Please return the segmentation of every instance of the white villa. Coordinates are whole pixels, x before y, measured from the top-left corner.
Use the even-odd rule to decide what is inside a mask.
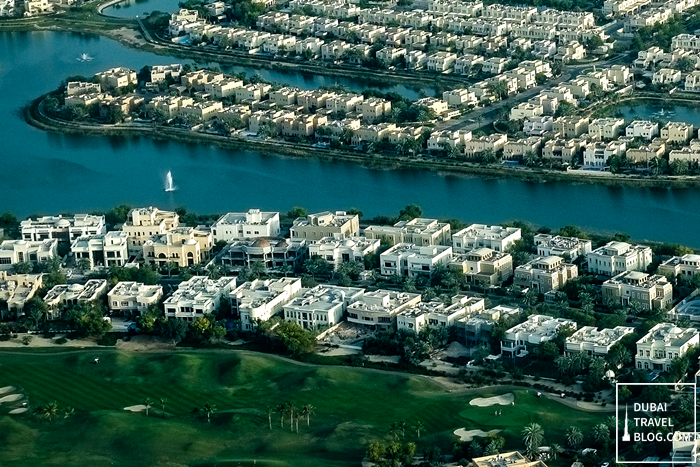
[[[577,329],[577,323],[572,320],[561,318],[555,318],[543,315],[530,315],[528,320],[507,330],[505,338],[501,342],[501,355],[513,357],[519,357],[527,355],[529,348],[534,345],[538,345],[551,340],[555,338],[561,328],[566,327]]]
[[[232,290],[229,294],[233,314],[239,316],[241,329],[246,331],[255,328],[257,320],[266,321],[282,310],[284,305],[301,294],[301,278],[281,278],[276,280],[262,280],[258,279],[244,283]]]
[[[680,328],[671,323],[660,323],[655,326],[643,337],[637,343],[637,352],[635,356],[635,364],[637,369],[664,371],[669,371],[673,359],[684,355],[690,347],[699,343],[700,332],[694,328]]]
[[[169,297],[165,300],[164,304],[165,314],[166,318],[177,318],[192,321],[203,316],[214,312],[219,306],[222,299],[228,300],[229,294],[236,284],[236,279],[231,277],[223,277],[217,280],[212,280],[205,276],[194,276],[188,280],[180,283],[177,290]]]
[[[599,330],[594,326],[584,326],[576,331],[575,333],[566,339],[565,346],[565,355],[577,352],[583,352],[593,356],[606,356],[613,345],[619,342],[625,336],[634,332],[634,328],[622,326],[618,326],[613,329],[605,329]]]
[[[108,292],[108,305],[111,312],[122,315],[142,315],[147,312],[149,307],[153,305],[157,305],[163,294],[163,289],[161,285],[148,285],[132,281],[126,281],[124,282],[119,282],[113,289]]]
[[[348,306],[364,294],[364,289],[321,284],[311,289],[305,290],[303,294],[284,306],[284,317],[286,321],[292,321],[306,329],[316,329],[337,324],[341,321]]]

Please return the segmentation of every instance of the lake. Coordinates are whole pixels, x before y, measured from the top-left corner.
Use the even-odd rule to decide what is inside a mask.
[[[367,216],[395,213],[410,202],[422,206],[426,216],[459,218],[468,222],[497,223],[518,219],[556,228],[570,223],[603,232],[623,231],[640,240],[666,240],[700,247],[700,211],[700,189],[615,188],[589,184],[531,183],[518,180],[447,176],[419,170],[374,170],[347,163],[273,156],[253,151],[230,150],[207,146],[153,140],[148,138],[104,137],[47,133],[27,125],[18,111],[35,97],[56,88],[69,75],[88,75],[118,65],[138,69],[147,64],[166,64],[176,60],[124,47],[115,41],[90,35],[53,32],[0,33],[0,114],[4,125],[0,159],[0,211],[9,210],[22,217],[35,213],[88,212],[126,203],[138,206],[156,205],[167,210],[183,205],[194,211],[207,213],[245,210],[252,207],[285,211],[296,205],[314,210],[361,208]],[[359,90],[365,84],[351,78],[337,79],[297,73],[269,72],[277,81],[309,89],[333,81]],[[178,191],[164,193],[165,174],[171,170]],[[84,52],[94,59],[85,63],[77,60]],[[395,86],[387,88],[408,93],[415,91]]]
[[[173,13],[180,10],[179,3],[183,0],[125,0],[103,9],[102,13],[109,16],[123,18],[133,18],[136,16],[146,16],[154,11],[160,11],[166,13]]]

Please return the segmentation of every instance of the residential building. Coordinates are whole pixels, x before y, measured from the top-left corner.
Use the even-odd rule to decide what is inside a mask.
[[[517,451],[504,453],[474,458],[471,461],[474,462],[476,467],[547,467],[545,463],[540,460],[531,461],[527,458]]]
[[[371,123],[381,118],[386,115],[390,115],[391,111],[391,102],[387,100],[379,98],[370,98],[361,102],[357,109],[362,113],[362,119]]]
[[[443,72],[452,69],[457,59],[457,54],[441,51],[428,56],[427,65],[428,71]]]
[[[256,263],[261,263],[266,270],[286,270],[292,272],[300,270],[303,262],[308,257],[308,242],[303,239],[269,239],[259,238],[253,241],[233,241],[222,252],[220,259],[223,265],[234,269],[249,268]]]
[[[684,90],[688,92],[700,92],[700,71],[692,71],[686,75],[684,86]]]
[[[58,318],[63,310],[75,306],[82,302],[95,302],[107,293],[107,279],[90,279],[84,284],[61,284],[55,286],[47,292],[43,299],[49,309],[48,315],[49,319],[54,319]]]
[[[698,345],[700,333],[696,328],[681,328],[671,323],[660,323],[655,326],[643,337],[636,343],[637,351],[635,358],[635,364],[637,369],[661,371],[668,371],[670,370],[673,359],[684,356],[691,346]]]
[[[553,117],[549,116],[533,116],[527,118],[524,123],[523,128],[523,132],[531,136],[543,136],[547,132],[553,130]],[[541,103],[536,105],[541,106]]]
[[[476,105],[477,101],[476,96],[473,92],[468,89],[457,89],[443,92],[443,100],[447,103],[448,107],[456,107],[470,105]]]
[[[344,287],[322,284],[311,289],[305,290],[302,295],[297,297],[283,307],[285,320],[294,322],[305,329],[316,329],[333,326],[341,321],[348,306],[359,299],[364,293],[364,289],[351,287]]]
[[[526,154],[531,153],[537,156],[540,152],[540,148],[542,144],[542,138],[538,136],[530,136],[530,137],[507,141],[503,149],[503,160],[522,160]]]
[[[342,238],[359,236],[359,217],[355,214],[348,214],[344,211],[338,211],[334,212],[324,211],[295,219],[290,230],[290,235],[292,239],[303,239],[311,241],[320,240],[325,237],[338,237]]]
[[[542,105],[534,103],[527,102],[523,102],[515,106],[510,109],[509,120],[519,120],[530,119],[535,118],[544,114],[544,109]],[[527,131],[524,132],[528,133]]]
[[[85,258],[89,263],[89,269],[94,269],[99,267],[123,266],[129,261],[128,244],[128,236],[126,232],[120,231],[112,231],[105,234],[90,235],[77,238],[71,244],[71,251],[75,258],[76,264]]]
[[[421,295],[416,293],[406,293],[380,289],[375,291],[367,291],[356,300],[348,305],[347,310],[347,321],[368,328],[380,331],[389,329],[396,328],[397,315],[405,309],[418,305],[421,300]]]
[[[522,308],[502,305],[484,310],[472,315],[469,315],[459,319],[458,329],[458,333],[463,332],[465,341],[468,347],[484,346],[488,348],[492,328],[501,318],[508,319],[515,319],[522,312]]]
[[[618,326],[612,329],[604,329],[600,330],[595,326],[584,326],[565,340],[565,354],[569,355],[573,353],[584,353],[591,356],[605,357],[613,346],[620,341],[624,337],[634,332],[634,328],[622,326]]]
[[[538,257],[526,263],[515,268],[513,284],[522,288],[530,288],[539,293],[546,293],[553,290],[557,290],[564,286],[568,281],[578,276],[578,268],[575,264],[566,263],[563,258],[556,256],[548,256],[546,257]]]
[[[652,84],[658,85],[675,84],[680,82],[682,78],[681,72],[678,70],[667,68],[662,68],[654,72],[652,79]]]
[[[571,262],[575,260],[579,257],[584,257],[591,252],[592,245],[592,241],[573,237],[554,236],[546,234],[537,234],[534,238],[534,243],[537,249],[537,255],[542,257],[557,256],[564,258],[566,261]]]
[[[502,252],[497,252],[488,248],[476,248],[466,253],[454,255],[448,266],[461,272],[465,275],[465,281],[483,287],[499,285],[501,284],[513,275],[513,262],[510,254]]]
[[[258,279],[244,283],[232,290],[229,294],[233,316],[239,318],[241,330],[248,331],[254,329],[259,321],[266,321],[281,311],[284,305],[298,296],[302,293],[301,278],[286,278],[264,280]]]
[[[228,300],[230,292],[236,285],[236,278],[224,276],[214,281],[205,276],[194,276],[188,280],[180,283],[177,290],[163,302],[166,318],[176,318],[191,321],[213,313],[219,308],[222,300]]]
[[[502,150],[508,140],[507,134],[492,134],[473,138],[465,142],[465,155],[472,157],[478,154],[482,154],[486,151],[490,151],[497,152]]]
[[[72,96],[85,94],[102,93],[101,85],[97,83],[78,81],[74,81],[72,82],[68,82],[66,86],[66,96]]]
[[[405,221],[400,221],[392,226],[368,226],[364,231],[364,236],[370,239],[377,239],[390,241],[392,245],[399,243],[410,243],[423,246],[432,245],[449,245],[451,242],[451,233],[450,224],[440,222],[436,219],[418,218]]]
[[[28,219],[20,222],[20,228],[22,239],[30,241],[37,241],[56,238],[60,241],[70,242],[79,237],[89,235],[96,235],[106,233],[105,217],[101,216],[82,214],[76,214],[78,215],[65,217],[61,216],[48,216],[37,218],[36,220]]]
[[[145,262],[160,267],[164,267],[170,262],[183,268],[198,264],[208,258],[213,245],[213,239],[210,231],[197,228],[179,227],[170,230],[163,235],[155,236],[143,243],[143,257]]]
[[[280,221],[278,212],[263,212],[259,209],[251,209],[244,213],[227,213],[217,220],[211,227],[214,242],[223,241],[228,242],[235,239],[267,237],[277,237],[280,233]]]
[[[150,67],[150,82],[155,83],[165,82],[169,78],[175,81],[179,80],[182,73],[183,68],[182,64],[173,64],[169,65],[157,65]]]
[[[163,295],[163,289],[161,285],[148,285],[132,281],[118,282],[107,294],[108,300],[108,305],[110,312],[117,315],[132,316],[142,315],[148,311],[149,307],[153,306],[157,306]]]
[[[700,161],[700,151],[691,149],[692,148],[684,147],[679,150],[671,150],[669,153],[669,164],[677,160],[686,161],[690,163],[693,162]]]
[[[460,149],[458,148],[466,146],[466,142],[471,140],[472,136],[472,132],[468,130],[458,130],[454,131],[448,130],[444,130],[432,132],[427,142],[427,148],[431,151],[447,151],[453,148]]]
[[[612,277],[626,271],[644,271],[652,261],[652,251],[650,247],[639,245],[632,245],[625,242],[617,242],[613,241],[587,254],[588,271],[592,273]]]
[[[609,306],[636,306],[645,311],[654,310],[664,310],[671,307],[673,300],[672,294],[673,288],[671,284],[664,275],[651,275],[637,271],[626,271],[604,282],[601,289],[603,303]]]
[[[561,318],[555,318],[543,315],[530,315],[526,321],[515,326],[507,330],[504,338],[501,342],[501,355],[512,357],[521,357],[527,355],[533,345],[538,345],[556,338],[561,329],[577,329],[577,323],[572,320]]]
[[[438,245],[420,246],[408,243],[398,243],[381,254],[380,257],[381,275],[387,276],[398,275],[404,277],[415,278],[421,276],[430,277],[435,267],[440,264],[447,265],[451,259],[452,255],[452,247],[448,246]]]
[[[553,123],[552,128],[553,133],[558,133],[561,138],[568,139],[578,137],[589,131],[589,118],[576,116],[565,116],[557,118]]]
[[[626,128],[626,136],[635,138],[638,137],[651,141],[654,137],[659,135],[659,125],[657,122],[653,122],[645,120],[635,120],[630,123]]]
[[[325,237],[320,240],[309,244],[309,257],[318,256],[323,258],[337,270],[343,262],[363,262],[365,255],[373,253],[379,248],[381,241],[378,239],[372,239],[364,237],[339,238],[329,237]]]
[[[482,224],[473,224],[468,227],[461,230],[452,235],[452,246],[455,253],[466,253],[476,248],[489,248],[497,252],[503,252],[516,241],[521,239],[521,228],[512,227],[490,226]]]
[[[682,256],[674,256],[663,262],[659,266],[657,272],[658,274],[674,278],[680,276],[681,279],[692,279],[696,274],[700,273],[700,255],[692,254],[686,254]]]
[[[555,54],[554,59],[566,63],[573,61],[577,61],[582,60],[586,57],[586,49],[577,41],[572,41],[558,46],[556,56]]]
[[[100,81],[103,87],[109,89],[115,89],[131,85],[134,85],[138,84],[136,72],[127,68],[119,67],[120,68],[115,68],[98,73],[95,75]]]
[[[586,167],[593,167],[602,168],[606,166],[609,158],[613,156],[621,156],[626,153],[626,142],[621,140],[608,142],[594,141],[587,145],[584,151],[583,165]]]
[[[591,121],[588,128],[588,132],[591,137],[602,140],[604,139],[608,140],[617,138],[625,127],[625,121],[621,118],[600,118]]]
[[[460,318],[478,313],[484,310],[485,306],[484,299],[475,297],[467,297],[463,295],[457,295],[451,298],[451,303],[447,305],[443,302],[438,300],[418,303],[401,311],[396,317],[397,329],[418,332],[425,327],[448,327],[456,324]]]
[[[19,263],[27,262],[38,263],[44,263],[57,256],[58,239],[48,239],[39,241],[13,240],[5,240],[0,243],[0,268]]]
[[[23,313],[25,303],[34,297],[36,293],[43,285],[43,274],[9,274],[5,271],[0,271],[0,302],[4,302],[6,306],[0,306],[0,320],[11,319],[18,319]]]
[[[687,144],[694,136],[694,128],[693,124],[682,122],[667,122],[665,126],[661,130],[660,134],[662,139],[670,143],[676,143]]]
[[[145,208],[137,208],[130,211],[126,222],[122,226],[121,230],[127,233],[129,237],[128,242],[129,254],[136,254],[140,252],[144,243],[151,238],[157,235],[163,235],[169,230],[179,225],[179,217],[177,213],[168,211],[163,211],[155,207],[149,207]]]
[[[648,162],[655,158],[664,156],[666,149],[666,144],[660,137],[656,137],[647,145],[641,146],[637,148],[631,148],[626,151],[626,157],[629,162]]]

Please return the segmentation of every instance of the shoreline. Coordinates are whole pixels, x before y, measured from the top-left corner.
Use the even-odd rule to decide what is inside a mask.
[[[201,143],[211,144],[219,147],[254,150],[278,156],[313,157],[324,160],[354,163],[370,169],[405,169],[428,170],[442,175],[465,176],[475,176],[500,179],[513,178],[535,183],[555,182],[600,184],[606,186],[634,186],[642,188],[687,188],[700,187],[700,176],[679,176],[649,177],[622,175],[595,175],[575,174],[542,168],[532,169],[519,166],[515,168],[466,162],[459,162],[416,160],[408,157],[373,154],[369,155],[334,149],[328,149],[279,141],[250,141],[246,139],[194,132],[187,130],[159,126],[133,125],[103,125],[68,122],[52,118],[43,113],[41,106],[47,94],[36,99],[23,109],[24,118],[27,123],[45,131],[86,134],[98,136],[146,136],[150,138],[194,144]]]

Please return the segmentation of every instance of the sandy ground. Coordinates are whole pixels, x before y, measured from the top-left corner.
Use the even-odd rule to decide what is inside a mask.
[[[469,350],[463,345],[455,341],[450,344],[444,351],[444,353],[447,357],[456,358],[463,356],[469,356]]]
[[[62,344],[56,344],[56,340],[66,336],[58,334],[53,338],[45,338],[39,335],[33,334],[31,342],[27,346],[20,341],[27,334],[20,334],[18,338],[0,342],[0,348],[16,348],[18,347],[23,348],[30,347],[28,348],[36,347],[34,348],[43,347],[76,347],[80,348],[85,347],[96,347],[97,345],[94,341],[83,339],[68,339],[66,343]]]
[[[0,398],[0,403],[13,402],[17,401],[25,397],[21,394],[11,394]]]
[[[7,387],[0,388],[0,395],[5,394],[9,392],[14,391],[16,388],[13,386],[5,386]]]
[[[124,410],[132,412],[140,412],[146,410],[146,406],[144,405],[133,405],[135,406],[125,407]]]
[[[28,408],[20,407],[22,408],[17,408],[10,411],[9,414],[15,415],[24,413],[28,411]]]
[[[421,362],[420,365],[424,367],[432,370],[439,371],[443,372],[447,374],[455,375],[459,373],[460,368],[450,363],[445,362],[441,360],[435,359],[429,359]]]
[[[463,427],[454,431],[454,434],[459,437],[461,441],[471,441],[475,437],[485,437],[491,434],[496,434],[502,430],[490,430],[489,432],[485,432],[482,430],[465,430]]]
[[[503,395],[486,398],[477,398],[470,401],[470,405],[480,407],[487,407],[495,405],[511,405],[514,400],[514,396],[511,392]]]
[[[373,355],[369,355],[368,358],[370,362],[379,362],[394,363],[398,363],[401,357],[397,356],[389,356]]]
[[[317,354],[325,356],[344,356],[356,354],[361,354],[362,352],[361,350],[357,350],[344,348],[333,348],[327,347],[329,348],[323,348],[316,352]]]
[[[135,335],[129,341],[119,340],[117,341],[116,348],[120,350],[134,351],[157,350],[166,350],[173,349],[175,345],[172,340],[164,339],[156,336],[140,335]]]

